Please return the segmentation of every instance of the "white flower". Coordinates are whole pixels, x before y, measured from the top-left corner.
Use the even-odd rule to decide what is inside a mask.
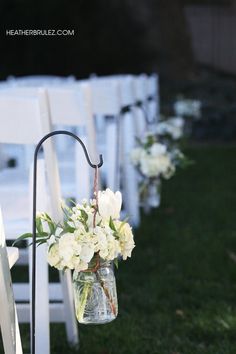
[[[175,116],[177,117],[171,117],[166,121],[169,123],[173,126],[179,128],[183,128],[185,123],[183,118],[179,116]]]
[[[61,264],[60,263],[61,260],[59,254],[59,245],[60,244],[56,243],[52,245],[48,248],[47,256],[47,260],[50,265],[50,266],[55,267],[58,269],[62,269],[63,268]]]
[[[75,235],[71,233],[67,233],[63,235],[62,235],[60,239],[59,240],[59,255],[62,260],[63,265],[68,268],[73,269],[74,256],[79,256],[81,251],[81,247],[80,243],[76,241],[75,236]]]
[[[150,156],[145,159],[142,160],[140,165],[140,169],[143,174],[148,177],[157,177],[158,175],[158,159],[154,157]]]
[[[84,263],[89,263],[91,260],[94,254],[94,249],[93,245],[89,244],[91,245],[86,245],[82,246],[80,254],[80,257],[81,261],[86,262]]]
[[[150,151],[151,155],[153,156],[157,156],[165,154],[167,149],[165,145],[163,144],[157,143],[155,143],[151,146]]]
[[[106,234],[104,228],[97,226],[94,230],[94,234],[96,238],[95,252],[98,252],[98,250],[100,255],[104,260],[108,253],[108,244]]]
[[[141,161],[140,168],[142,173],[146,176],[152,178],[158,177],[167,173],[171,165],[171,160],[168,154],[162,154],[164,155],[155,156],[151,156],[151,155],[147,158]]]
[[[108,249],[108,254],[105,258],[105,260],[113,260],[118,257],[118,256],[120,253],[121,252],[120,245],[119,241],[115,239],[115,238],[110,232],[108,235],[107,233]]]
[[[191,116],[197,119],[200,118],[201,114],[201,102],[197,100],[187,99],[179,99],[181,100],[177,100],[174,104],[174,109],[176,114],[180,116]]]
[[[132,229],[128,223],[121,223],[119,220],[117,223],[116,221],[116,226],[119,231],[119,237],[120,249],[123,260],[125,260],[128,258],[126,257],[131,257],[131,255],[132,251],[135,246],[132,230]]]
[[[159,123],[157,126],[157,134],[160,135],[169,135],[175,140],[179,139],[183,136],[183,132],[184,122],[183,118],[179,117],[172,117],[167,120]]]
[[[110,216],[113,219],[117,219],[120,217],[120,213],[122,202],[122,196],[120,192],[118,190],[116,193],[112,192],[109,188],[105,190],[107,191],[99,191],[98,194],[98,208],[100,216],[105,220],[110,220]]]

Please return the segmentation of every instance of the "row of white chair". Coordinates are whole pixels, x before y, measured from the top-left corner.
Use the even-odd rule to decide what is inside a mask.
[[[136,173],[129,160],[129,153],[135,143],[135,134],[140,134],[146,130],[142,110],[135,104],[141,101],[145,110],[154,117],[159,106],[157,84],[157,77],[153,76],[149,82],[144,75],[137,78],[130,76],[125,76],[101,78],[95,78],[81,82],[52,80],[47,78],[12,80],[10,86],[6,85],[0,91],[0,121],[3,129],[0,133],[0,143],[36,144],[43,135],[53,130],[53,126],[66,126],[70,129],[75,129],[88,146],[91,157],[96,160],[100,147],[105,156],[105,174],[104,178],[106,185],[113,189],[119,188],[121,183],[125,194],[125,207],[135,226],[139,223],[138,183]],[[72,343],[78,343],[78,334],[73,312],[73,299],[71,291],[71,279],[69,275],[61,278],[61,284],[54,284],[48,287],[48,272],[45,260],[45,249],[41,248],[37,268],[41,271],[37,274],[38,288],[43,289],[40,293],[40,308],[37,312],[37,330],[36,345],[37,353],[49,353],[49,316],[52,322],[65,320],[68,340]],[[46,168],[42,162],[39,171],[39,194],[38,207],[44,210],[50,208],[55,218],[61,218],[60,201],[61,197],[59,176],[53,143],[50,141],[45,144],[44,152],[46,163]],[[76,143],[76,163],[72,162],[77,166],[76,173],[77,186],[74,196],[71,186],[63,190],[65,196],[86,197],[91,196],[90,185],[91,175],[79,145]],[[29,284],[14,285],[16,299],[24,302],[29,300]],[[11,225],[7,229],[7,236],[11,239],[16,237],[23,229],[19,227],[19,223],[12,220],[6,226]],[[29,304],[18,304],[20,322],[29,322]],[[61,300],[61,303],[49,305],[49,300]],[[45,185],[44,168],[48,182],[48,194]],[[33,147],[27,155],[32,157]],[[7,183],[9,187],[9,178],[6,174]],[[118,171],[122,170],[122,178]],[[71,168],[66,164],[66,169]],[[29,228],[29,224],[23,227]],[[44,197],[49,194],[49,198]]]

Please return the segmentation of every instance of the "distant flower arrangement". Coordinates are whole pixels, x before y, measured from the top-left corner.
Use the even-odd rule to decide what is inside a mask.
[[[161,121],[157,123],[156,132],[156,133],[160,139],[161,138],[165,137],[174,141],[178,140],[182,138],[184,134],[184,119],[181,117],[171,117],[169,118]]]
[[[163,144],[159,143],[157,139],[157,135],[154,135],[148,132],[144,139],[137,139],[138,146],[131,151],[131,160],[132,162],[143,176],[149,178],[161,178],[169,179],[173,175],[175,171],[175,167],[171,160],[171,156],[167,150],[167,147]]]
[[[131,161],[138,171],[140,176],[140,195],[144,205],[151,207],[158,207],[160,204],[160,198],[161,180],[164,179],[166,180],[171,178],[175,173],[177,167],[186,167],[190,162],[178,147],[177,141],[183,137],[184,133],[184,120],[180,117],[172,117],[164,121],[160,121],[157,125],[155,133],[146,133],[145,138],[137,138],[137,146],[131,152]]]
[[[187,117],[191,117],[195,119],[200,119],[201,117],[201,109],[202,105],[201,101],[193,99],[178,98],[174,104],[174,111],[177,116]]]

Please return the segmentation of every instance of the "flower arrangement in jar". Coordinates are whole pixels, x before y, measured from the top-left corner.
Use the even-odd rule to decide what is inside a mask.
[[[95,194],[95,198],[89,201],[85,199],[81,203],[75,204],[71,207],[63,205],[64,220],[57,224],[46,212],[38,213],[36,220],[37,236],[36,241],[39,245],[45,243],[47,244],[47,259],[50,266],[63,271],[73,270],[73,281],[76,317],[80,323],[87,324],[93,324],[106,323],[110,322],[116,318],[118,313],[118,305],[113,263],[117,265],[120,258],[124,260],[131,256],[132,251],[135,246],[134,239],[131,226],[125,221],[120,220],[120,214],[122,202],[122,194],[118,191],[115,193],[108,189],[104,191],[99,191]],[[32,234],[25,234],[18,238],[18,241],[32,236]]]

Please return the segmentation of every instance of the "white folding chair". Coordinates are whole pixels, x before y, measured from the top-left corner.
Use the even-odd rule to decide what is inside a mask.
[[[135,117],[136,131],[136,135],[140,137],[140,136],[144,135],[147,130],[147,127],[146,114],[148,114],[147,107],[147,75],[143,74],[142,75],[136,76],[133,77],[133,91],[135,102],[140,102],[142,107],[136,106],[133,107],[133,112]]]
[[[76,81],[74,76],[62,77],[58,76],[42,75],[34,75],[30,76],[17,77],[11,76],[5,81],[0,82],[0,90],[16,90],[20,88],[24,91],[24,90],[30,94],[31,88],[33,92],[35,88],[43,88],[57,86],[61,86],[68,85]],[[32,160],[33,150],[31,146],[26,146],[22,149],[18,147],[10,146],[9,145],[3,149],[6,154],[10,156],[12,155],[18,165],[24,169],[29,167]],[[67,137],[61,137],[60,140],[59,149],[57,150],[63,151],[69,146]]]
[[[66,272],[65,276],[61,276],[61,285],[51,284],[48,291],[48,269],[46,261],[46,256],[44,247],[38,248],[37,267],[38,271],[37,276],[36,288],[39,290],[36,294],[36,302],[41,305],[36,307],[36,354],[49,353],[50,349],[49,334],[49,319],[53,322],[65,322],[66,326],[68,340],[74,344],[78,343],[78,338],[77,325],[74,313],[73,297],[71,283],[71,274]],[[0,93],[0,121],[1,125],[0,136],[0,142],[7,143],[30,144],[35,144],[46,134],[52,131],[47,100],[47,96],[44,90],[39,89],[36,96],[26,96],[22,97],[15,93],[10,94]],[[59,174],[52,140],[44,142],[44,151],[48,189],[48,193],[50,200],[51,213],[55,219],[62,219],[62,212],[60,206],[61,200]],[[29,322],[30,318],[30,309],[28,304],[19,304],[19,320],[25,322]],[[29,299],[29,285],[25,284],[18,289],[24,291],[16,294],[19,299],[24,301]],[[10,229],[7,233],[8,239],[14,239],[19,235],[22,230],[16,229]],[[51,300],[61,300],[62,302],[53,304],[49,306],[49,294],[53,296],[56,292],[56,298]],[[25,224],[25,231],[28,231],[31,225]],[[41,198],[41,205],[45,204]],[[15,288],[17,292],[17,284]]]
[[[159,78],[157,74],[153,74],[147,77],[147,91],[146,95],[147,99],[147,106],[148,114],[150,118],[150,120],[154,120],[154,124],[158,123],[158,122],[160,118],[160,95],[159,82]]]
[[[65,129],[70,131],[74,131],[83,140],[87,147],[91,158],[95,160],[97,156],[96,147],[96,138],[94,122],[91,106],[91,99],[90,86],[85,82],[74,83],[75,84],[68,83],[57,85],[49,85],[45,84],[44,88],[47,94],[50,116],[53,127],[57,130],[61,130]],[[79,144],[69,137],[61,135],[60,137],[55,137],[57,149],[61,156],[59,165],[68,176],[75,174],[75,179],[75,183],[71,182],[71,178],[63,181],[62,187],[63,197],[74,197],[79,200],[83,198],[90,198],[91,194],[91,170],[86,160],[83,152]],[[35,87],[28,87],[25,86],[21,87],[10,88],[9,92],[22,95],[34,95],[37,90]],[[73,171],[69,173],[69,169]],[[75,173],[73,170],[75,166]]]
[[[12,286],[10,270],[17,260],[19,255],[17,248],[13,247],[6,247],[4,230],[1,209],[0,207],[0,326],[5,354],[22,354],[22,348],[17,315]]]
[[[134,104],[134,100],[132,86],[132,76],[120,76],[118,77],[91,78],[90,82],[92,90],[92,105],[94,115],[105,117],[105,121],[102,122],[103,130],[100,134],[104,133],[99,140],[105,142],[104,146],[106,179],[107,186],[114,190],[122,187],[124,191],[124,200],[125,210],[128,214],[133,225],[138,227],[140,220],[139,207],[138,184],[136,172],[130,161],[130,151],[134,146],[135,134],[134,130],[135,124],[131,109],[126,111],[124,108]],[[120,176],[120,167],[122,172],[122,176]]]
[[[97,159],[96,135],[95,130],[94,119],[92,114],[91,97],[90,87],[88,83],[85,82],[79,83],[74,84],[54,87],[47,87],[52,125],[57,126],[61,125],[67,129],[73,127],[78,136],[83,140],[87,147],[92,160]],[[74,196],[78,200],[91,197],[91,188],[92,182],[91,170],[86,160],[80,145],[75,142],[75,161],[68,156],[75,167],[75,174],[76,178]],[[67,191],[67,196],[71,196],[70,195]]]

